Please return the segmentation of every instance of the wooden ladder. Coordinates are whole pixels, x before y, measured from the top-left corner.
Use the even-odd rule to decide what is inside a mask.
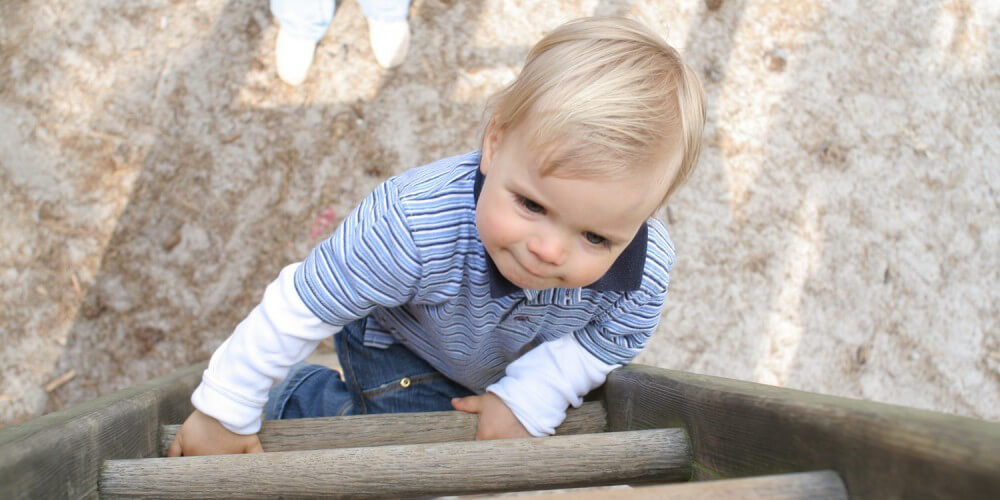
[[[266,422],[259,435],[266,454],[160,458],[190,408],[189,395],[200,379],[202,365],[0,432],[0,498],[154,497],[159,498],[398,498],[574,488],[545,494],[540,498],[1000,498],[1000,424],[924,411],[635,365],[616,370],[591,402],[571,411],[555,437],[475,442],[476,416],[452,412],[373,415]]]
[[[613,484],[685,481],[691,477],[691,457],[687,434],[680,428],[614,432],[606,432],[606,413],[601,402],[590,402],[570,412],[554,438],[475,441],[477,417],[457,411],[336,417],[265,422],[259,436],[267,453],[259,455],[237,455],[175,459],[157,458],[107,461],[100,477],[100,492],[110,496],[150,496],[174,498],[236,498],[332,496],[346,498],[390,498],[581,487]],[[846,498],[844,487],[835,473],[827,472],[727,482],[729,496],[745,499],[748,492],[768,491],[775,498]],[[161,454],[180,427],[172,424],[161,431]],[[652,495],[649,488],[614,491],[615,496]],[[669,495],[677,486],[654,488],[656,495]],[[716,486],[703,483],[694,488],[692,494],[703,497],[704,488]]]

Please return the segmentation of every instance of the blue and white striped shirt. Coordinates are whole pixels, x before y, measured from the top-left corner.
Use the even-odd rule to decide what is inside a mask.
[[[595,283],[581,289],[520,290],[499,274],[483,247],[476,228],[476,202],[481,181],[479,153],[475,152],[416,168],[384,182],[344,219],[332,236],[318,245],[303,263],[288,265],[265,291],[263,299],[234,330],[233,334],[216,350],[192,399],[194,406],[240,435],[257,432],[269,388],[287,374],[289,367],[307,357],[317,344],[350,322],[366,317],[365,344],[377,348],[400,342],[451,379],[480,394],[486,389],[498,395],[533,436],[551,434],[564,417],[567,404],[578,406],[587,392],[603,382],[610,370],[633,359],[657,327],[666,293],[675,250],[661,222],[650,218],[607,273]]]
[[[368,315],[365,344],[382,348],[399,341],[448,377],[478,393],[501,378],[507,365],[538,344],[570,334],[593,356],[609,365],[627,363],[641,350],[659,322],[675,253],[670,239],[661,222],[652,218],[603,279],[582,289],[519,290],[496,271],[478,236],[475,221],[480,156],[476,152],[444,159],[386,180],[345,219],[335,233],[312,252],[295,274],[295,288],[309,309],[325,322],[338,327]]]

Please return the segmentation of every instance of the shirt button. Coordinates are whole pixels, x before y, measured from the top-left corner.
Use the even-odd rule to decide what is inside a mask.
[[[405,377],[400,380],[400,386],[403,388],[408,388],[411,384],[411,380],[409,377]]]

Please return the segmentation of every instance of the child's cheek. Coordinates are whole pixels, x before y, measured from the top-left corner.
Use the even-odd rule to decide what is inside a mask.
[[[494,198],[483,198],[477,210],[477,226],[479,230],[481,239],[488,249],[506,248],[517,241],[517,235],[518,215]]]
[[[498,225],[501,223],[501,218],[497,216],[496,210],[492,207],[488,205],[480,205],[477,211],[477,224],[480,234],[481,239],[487,247],[494,247],[501,245]]]
[[[484,196],[480,199],[476,209],[476,224],[480,238],[486,248],[492,250],[495,245],[495,233],[493,217],[493,212],[490,206],[490,199]]]

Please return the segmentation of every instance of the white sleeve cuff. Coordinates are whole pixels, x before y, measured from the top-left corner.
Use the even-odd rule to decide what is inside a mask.
[[[528,432],[537,437],[554,434],[556,427],[564,421],[567,405],[578,407],[582,404],[582,397],[605,381],[609,372],[621,365],[607,365],[585,350],[571,333],[554,341],[544,342],[507,366],[505,377],[486,388],[504,401]]]
[[[262,409],[266,402],[266,398],[253,400],[245,398],[237,392],[224,389],[220,384],[213,382],[207,370],[203,374],[202,383],[196,388],[191,398],[192,404],[203,413],[216,419],[227,429],[237,434],[255,434],[260,430]]]

